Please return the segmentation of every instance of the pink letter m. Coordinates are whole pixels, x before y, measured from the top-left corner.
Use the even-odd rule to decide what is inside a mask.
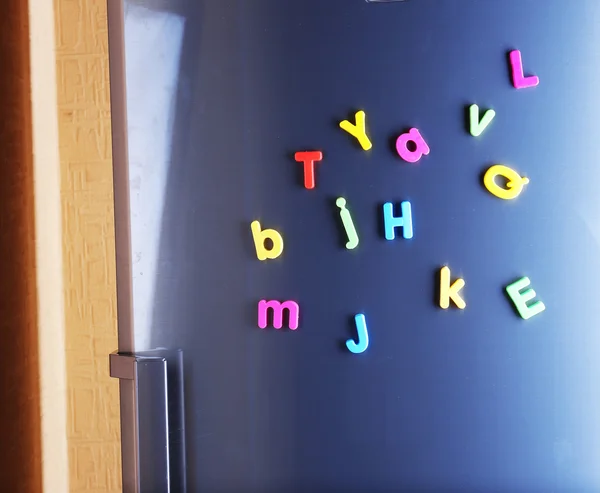
[[[275,300],[266,301],[265,299],[258,302],[258,326],[262,329],[266,328],[268,324],[268,309],[271,308],[273,312],[273,324],[274,328],[279,329],[283,327],[283,313],[284,309],[287,309],[289,314],[289,329],[294,330],[298,329],[299,317],[299,305],[293,301],[286,301],[282,303]]]

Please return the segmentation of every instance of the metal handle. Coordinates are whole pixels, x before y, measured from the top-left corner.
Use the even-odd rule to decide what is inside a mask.
[[[124,493],[185,493],[185,436],[183,394],[183,368],[181,351],[157,350],[140,353],[128,354],[114,353],[110,355],[110,375],[120,380],[123,483]]]

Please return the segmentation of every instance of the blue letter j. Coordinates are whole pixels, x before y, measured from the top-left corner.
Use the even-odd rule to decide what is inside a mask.
[[[356,314],[355,317],[355,322],[357,330],[358,336],[358,343],[356,343],[351,339],[346,340],[346,345],[350,352],[357,354],[364,352],[367,348],[369,343],[368,331],[364,314]]]

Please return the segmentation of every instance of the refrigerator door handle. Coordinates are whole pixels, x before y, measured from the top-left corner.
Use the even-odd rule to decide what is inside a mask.
[[[124,493],[185,493],[185,452],[183,398],[183,371],[181,351],[156,350],[139,353],[111,353],[110,358],[110,375],[120,380],[121,407],[122,459],[123,481]]]

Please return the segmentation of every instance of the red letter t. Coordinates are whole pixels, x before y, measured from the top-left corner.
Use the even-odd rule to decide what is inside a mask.
[[[315,188],[315,179],[314,166],[315,162],[320,162],[323,158],[323,154],[319,151],[304,151],[300,152],[296,152],[295,157],[296,162],[304,162],[304,184],[306,189],[311,189]]]

